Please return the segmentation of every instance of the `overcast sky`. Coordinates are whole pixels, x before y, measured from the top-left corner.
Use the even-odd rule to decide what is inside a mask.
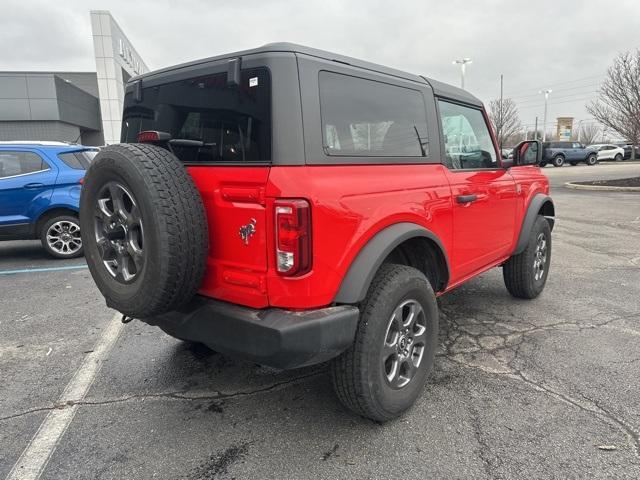
[[[474,61],[467,69],[466,88],[486,102],[499,96],[499,77],[504,74],[504,94],[517,100],[522,124],[533,124],[536,114],[542,123],[544,101],[538,90],[552,88],[549,106],[549,129],[557,116],[574,116],[578,120],[590,121],[583,104],[597,95],[596,90],[614,56],[619,52],[640,47],[640,0],[537,1],[505,0],[411,0],[356,0],[244,0],[238,1],[164,0],[3,0],[0,34],[0,70],[42,70],[95,71],[89,16],[89,9],[109,10],[150,68],[154,69],[186,61],[278,41],[294,42],[376,62],[458,85],[460,81],[459,67],[452,65],[452,59],[470,57]]]

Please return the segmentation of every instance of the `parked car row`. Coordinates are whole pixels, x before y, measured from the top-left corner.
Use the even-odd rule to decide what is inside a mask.
[[[60,142],[0,142],[0,240],[13,240],[40,239],[45,250],[56,258],[73,258],[83,255],[83,248],[78,217],[81,185],[87,168],[98,151],[98,148]]]
[[[631,157],[632,144],[593,144],[587,146],[578,142],[562,141],[556,142],[543,142],[543,159],[540,165],[542,167],[550,164],[556,167],[560,167],[567,163],[574,166],[580,163],[584,163],[590,166],[596,165],[599,161],[620,161],[632,158]],[[514,151],[510,148],[502,148],[502,157],[505,159],[512,158]],[[640,146],[635,146],[636,152],[636,158],[640,160]]]

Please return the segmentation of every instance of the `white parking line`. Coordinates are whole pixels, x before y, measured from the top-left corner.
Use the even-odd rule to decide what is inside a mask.
[[[9,474],[6,480],[34,480],[39,478],[69,425],[73,419],[78,407],[76,403],[84,398],[90,388],[104,361],[113,347],[123,327],[121,320],[121,314],[118,313],[112,318],[99,339],[92,352],[88,353],[56,403],[62,407],[50,411],[38,430],[25,449]]]
[[[58,271],[71,270],[88,268],[86,264],[81,265],[77,265],[56,267],[40,268],[12,269],[14,270],[0,270],[0,275],[10,275],[24,273],[36,273]]]

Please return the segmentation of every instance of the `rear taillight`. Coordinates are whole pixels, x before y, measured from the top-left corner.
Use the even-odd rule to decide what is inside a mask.
[[[276,261],[276,265],[278,273],[285,276],[297,276],[305,274],[311,270],[312,262],[311,233],[311,219],[310,204],[305,200],[297,199],[295,200],[279,200],[275,202]]]

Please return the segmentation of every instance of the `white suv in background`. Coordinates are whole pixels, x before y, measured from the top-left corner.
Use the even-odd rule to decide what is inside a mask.
[[[598,161],[609,160],[622,161],[624,157],[624,149],[616,145],[610,144],[594,144],[589,147],[597,150]]]

